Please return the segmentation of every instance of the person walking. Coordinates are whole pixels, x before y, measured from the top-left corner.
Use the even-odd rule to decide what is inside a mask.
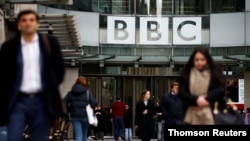
[[[156,104],[156,108],[157,122],[157,137],[158,141],[163,141],[164,139],[164,125],[163,114],[161,106],[162,105],[161,102],[157,102]]]
[[[125,106],[126,105],[122,102],[121,97],[118,96],[116,99],[116,100],[112,105],[112,119],[114,126],[114,137],[115,141],[118,141],[118,139],[120,140],[124,139],[124,118],[126,110]]]
[[[89,103],[93,109],[97,106],[98,103],[97,102],[93,94],[88,90],[87,85],[87,79],[83,76],[79,76],[76,81],[72,88],[68,93],[63,100],[68,110],[73,128],[74,133],[76,141],[86,141],[88,140],[88,136],[89,124],[86,109],[86,107]]]
[[[194,50],[181,74],[180,79],[180,90],[179,95],[184,105],[185,115],[184,120],[184,124],[191,125],[215,125],[212,111],[214,104],[217,100],[218,104],[219,102],[218,109],[221,110],[226,106],[225,100],[226,92],[226,80],[224,76],[220,67],[216,65],[209,53],[208,49],[204,47],[199,47]]]
[[[55,37],[51,35],[43,35],[38,32],[39,26],[39,16],[34,10],[22,10],[17,16],[18,33],[12,38],[4,42],[0,51],[0,66],[2,66],[0,70],[0,109],[1,113],[0,120],[0,125],[7,124],[7,135],[8,141],[23,141],[23,131],[28,124],[31,130],[30,141],[47,141],[51,122],[62,115],[62,107],[59,86],[63,80],[65,71],[62,54],[59,43]]]
[[[129,106],[130,105],[126,104],[126,111],[124,119],[125,134],[125,141],[132,141],[132,134],[133,120],[132,122],[133,117],[132,110]]]
[[[98,105],[95,110],[95,113],[98,120],[98,126],[96,127],[94,127],[95,138],[93,139],[97,140],[101,139],[102,141],[104,140],[104,136],[105,128],[107,127],[106,124],[109,119],[108,115],[106,113],[103,108],[99,105]]]
[[[163,118],[165,122],[165,127],[167,127],[169,125],[182,125],[185,112],[184,114],[183,104],[179,96],[179,83],[177,82],[173,82],[170,87],[171,89],[171,91],[163,96],[162,100],[161,101],[161,107],[163,114]]]
[[[137,102],[136,107],[135,124],[135,128],[138,136],[141,140],[142,141],[150,141],[150,139],[152,139],[154,135],[154,122],[153,118],[156,113],[156,108],[154,101],[150,99],[151,95],[149,90],[144,90],[141,94],[141,99]]]

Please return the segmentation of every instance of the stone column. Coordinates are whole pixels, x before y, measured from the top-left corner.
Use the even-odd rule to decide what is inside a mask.
[[[79,68],[66,68],[66,70],[64,80],[60,87],[61,96],[63,99],[66,95],[71,89],[73,85],[76,81],[76,78],[77,80],[79,74],[78,69]],[[68,130],[68,137],[69,139],[73,139],[74,137],[73,131],[72,124],[71,124]]]
[[[0,9],[0,47],[1,45],[5,40],[5,29],[4,16],[4,11],[3,13],[2,9]]]
[[[66,68],[64,80],[60,87],[61,95],[61,96],[63,99],[72,87],[78,77],[79,73],[78,70],[80,69],[76,68]]]

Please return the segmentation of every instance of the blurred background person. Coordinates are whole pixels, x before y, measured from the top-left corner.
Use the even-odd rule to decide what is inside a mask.
[[[93,139],[97,140],[101,139],[102,141],[104,140],[104,136],[105,128],[107,128],[107,125],[106,124],[109,119],[108,115],[106,113],[103,108],[99,105],[98,105],[95,110],[95,113],[97,117],[98,121],[98,126],[96,127],[94,127],[95,138]]]
[[[239,96],[238,93],[239,95],[238,90],[238,79],[236,78],[232,78],[228,80],[227,87],[227,98],[229,98],[234,102],[238,102],[239,100],[238,101]]]
[[[161,103],[162,103],[161,106],[163,114],[163,117],[165,122],[165,126],[172,125],[182,125],[183,123],[184,113],[183,104],[179,96],[179,83],[177,82],[173,82],[170,87],[171,89],[171,91],[163,96]]]
[[[194,125],[214,125],[214,120],[212,110],[215,101],[218,101],[219,104],[218,107],[221,111],[225,106],[225,100],[224,100],[226,92],[225,89],[226,88],[224,76],[220,67],[215,64],[212,57],[211,57],[207,48],[203,47],[198,47],[193,52],[180,77],[180,92],[179,94],[182,100],[185,105],[185,111],[186,111],[184,119],[185,124]]]
[[[164,123],[164,127],[166,130],[168,126],[171,125],[183,125],[183,120],[184,116],[185,112],[184,114],[183,104],[179,96],[179,83],[177,82],[172,82],[170,87],[171,89],[171,91],[170,92],[165,94],[162,99],[161,102],[161,107],[163,114]],[[166,141],[167,139],[166,135],[165,137],[164,135],[164,140]]]
[[[20,12],[17,16],[17,20],[18,32],[15,37],[3,43],[0,52],[0,66],[4,66],[0,70],[0,121],[0,125],[4,124],[8,125],[7,133],[8,141],[23,141],[23,132],[28,124],[31,131],[30,140],[33,141],[47,141],[51,122],[59,118],[62,114],[62,107],[59,86],[62,82],[64,77],[64,66],[62,54],[59,43],[54,36],[43,35],[38,32],[39,26],[39,16],[35,11],[27,9]]]
[[[126,110],[125,105],[124,101],[123,103],[120,96],[119,96],[117,97],[115,102],[113,102],[112,107],[112,119],[114,126],[114,135],[115,141],[121,140],[125,138],[124,131],[124,118]]]
[[[88,90],[87,85],[87,81],[85,77],[83,76],[79,76],[76,81],[72,88],[68,93],[63,100],[68,108],[67,108],[70,115],[71,122],[73,127],[75,138],[76,141],[87,141],[88,136],[89,124],[86,110],[86,106],[88,105],[88,102],[94,110],[97,105],[97,102],[93,94]],[[89,93],[89,98],[88,100],[87,93]]]
[[[138,137],[143,141],[150,141],[150,139],[152,139],[154,135],[154,119],[153,121],[154,116],[156,113],[156,108],[154,101],[150,99],[150,91],[148,90],[144,90],[141,94],[141,98],[138,103],[137,101],[136,107],[135,124],[135,128],[137,131]]]
[[[163,141],[164,139],[164,125],[163,114],[161,106],[161,102],[158,101],[156,104],[156,108],[157,122],[157,137],[158,141]]]
[[[132,110],[128,104],[126,104],[126,112],[124,118],[125,135],[125,141],[132,141],[132,134],[133,120],[132,121],[133,117]]]

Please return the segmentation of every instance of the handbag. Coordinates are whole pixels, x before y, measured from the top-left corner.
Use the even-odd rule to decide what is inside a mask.
[[[87,93],[88,105],[86,106],[86,110],[89,124],[94,126],[97,127],[98,125],[98,120],[94,111],[89,102],[89,91],[87,91]]]
[[[244,119],[243,121],[242,117],[238,111],[238,110],[237,106],[233,104],[229,104],[229,106],[225,106],[227,107],[222,110],[219,110],[218,107],[219,104],[217,100],[214,104],[214,107],[213,112],[215,125],[243,125],[244,123]],[[230,98],[229,100],[228,98],[228,102],[231,102]]]

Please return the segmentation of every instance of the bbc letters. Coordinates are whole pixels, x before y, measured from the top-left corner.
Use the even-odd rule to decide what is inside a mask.
[[[173,17],[172,23],[173,27],[170,31],[169,24],[169,17],[139,17],[139,30],[136,26],[136,17],[128,17],[108,16],[107,39],[107,43],[120,44],[145,44],[164,45],[173,44],[178,45],[197,44],[201,44],[201,17]]]

